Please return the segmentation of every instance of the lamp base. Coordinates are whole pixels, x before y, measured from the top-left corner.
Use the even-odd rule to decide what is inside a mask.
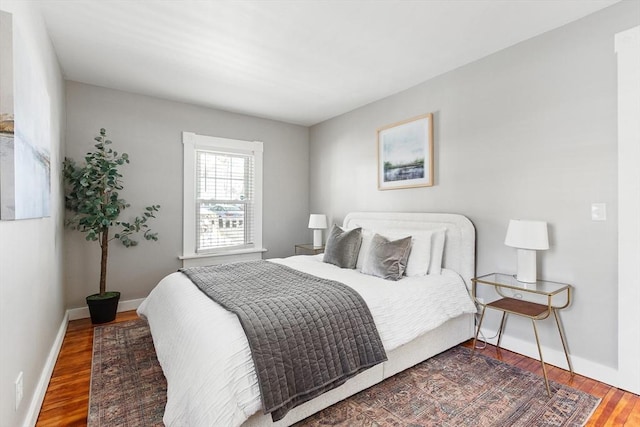
[[[537,283],[536,262],[536,250],[518,249],[517,252],[517,274],[516,278],[519,282],[530,283]]]
[[[321,248],[322,246],[322,229],[314,229],[313,232],[313,244],[314,248]]]

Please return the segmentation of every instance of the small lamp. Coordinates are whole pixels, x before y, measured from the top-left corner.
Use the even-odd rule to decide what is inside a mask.
[[[322,230],[327,228],[327,220],[326,215],[322,214],[311,214],[309,219],[308,228],[312,229],[314,230],[313,237],[313,245],[316,249],[322,247]]]
[[[517,280],[521,282],[530,283],[535,283],[537,280],[536,267],[536,250],[549,250],[547,223],[543,221],[510,220],[504,244],[518,249],[517,254]]]

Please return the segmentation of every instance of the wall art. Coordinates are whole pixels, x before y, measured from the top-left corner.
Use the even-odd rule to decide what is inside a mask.
[[[382,127],[377,131],[378,189],[382,190],[432,186],[434,173],[433,158],[433,113],[424,115]]]
[[[19,82],[14,81],[13,52],[14,54],[12,15],[6,12],[0,11],[0,219],[5,220],[27,219],[50,216],[50,188],[49,117],[49,99],[43,80],[36,75],[36,71],[31,67]],[[21,120],[14,120],[15,103],[14,90],[23,97]],[[27,107],[28,114],[24,113]]]

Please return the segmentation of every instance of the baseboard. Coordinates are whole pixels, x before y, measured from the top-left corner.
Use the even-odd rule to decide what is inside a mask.
[[[576,356],[570,354],[569,356],[573,366],[574,372],[584,376],[610,385],[615,387],[619,387],[619,371],[614,368],[599,364],[595,362]],[[539,360],[538,350],[533,337],[528,341],[504,334],[501,343],[502,348]],[[541,349],[545,363],[563,369],[568,370],[567,362],[563,351],[546,347],[541,344]],[[485,329],[483,326],[483,332],[485,336],[497,336],[497,330]],[[489,344],[497,345],[497,338],[486,340]]]
[[[88,307],[83,307],[79,308],[75,308],[67,310],[69,318],[68,317],[68,321],[82,319],[90,317]],[[118,312],[129,311],[136,310],[145,298],[130,300],[120,301],[118,305]]]
[[[35,389],[24,423],[24,427],[31,427],[35,426],[42,406],[51,377],[61,349],[68,325],[69,315],[68,310],[64,315],[57,334],[50,351]]]

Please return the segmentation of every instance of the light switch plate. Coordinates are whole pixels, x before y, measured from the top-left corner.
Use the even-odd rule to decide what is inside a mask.
[[[591,217],[593,221],[606,221],[606,204],[604,203],[592,203],[591,208]]]

